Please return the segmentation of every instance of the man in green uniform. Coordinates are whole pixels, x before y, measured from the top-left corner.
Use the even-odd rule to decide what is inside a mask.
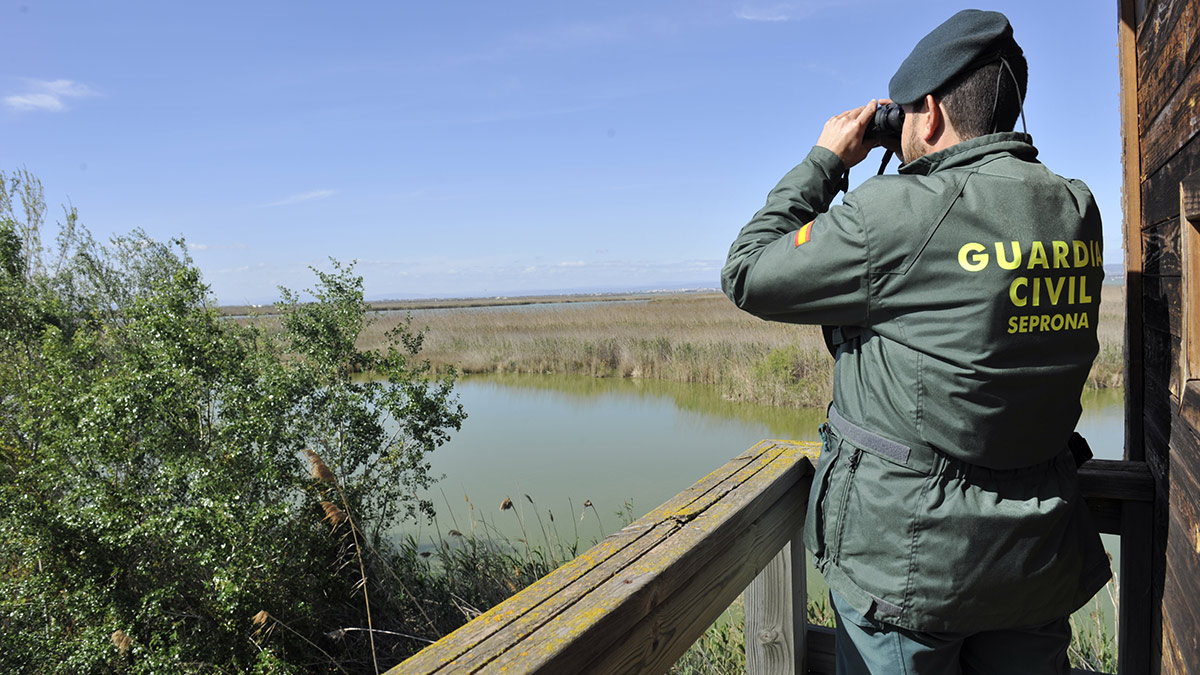
[[[838,616],[839,673],[1067,673],[1068,618],[1110,578],[1108,561],[1077,486],[1077,461],[1067,446],[1081,411],[1080,393],[1098,348],[1096,336],[1102,269],[1101,221],[1095,201],[1084,183],[1058,177],[1038,162],[1030,136],[1013,132],[1026,86],[1026,64],[1006,16],[970,9],[955,15],[920,41],[889,83],[890,97],[905,111],[898,147],[904,161],[897,174],[872,177],[831,207],[849,169],[880,142],[863,138],[878,102],[832,117],[804,161],[784,177],[733,243],[722,276],[724,292],[742,309],[769,320],[826,325],[835,356],[834,395],[805,523],[805,543],[828,582]]]

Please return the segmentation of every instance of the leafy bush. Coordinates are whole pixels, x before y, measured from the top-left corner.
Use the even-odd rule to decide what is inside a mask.
[[[384,535],[396,522],[433,513],[417,494],[432,482],[428,457],[466,417],[452,394],[453,372],[436,378],[418,357],[423,336],[401,322],[374,351],[355,348],[366,315],[361,280],[348,265],[318,273],[311,304],[286,291],[277,328],[220,318],[182,241],[157,242],[139,232],[100,246],[77,224],[74,210],[67,210],[53,248],[42,246],[44,206],[40,184],[26,172],[0,178],[0,672],[371,672],[416,649],[409,633],[436,637],[446,627],[434,624],[401,576],[417,556],[392,546]],[[369,371],[379,376],[366,382],[353,374]]]

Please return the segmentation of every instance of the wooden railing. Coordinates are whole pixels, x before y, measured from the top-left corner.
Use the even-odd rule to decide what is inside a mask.
[[[806,624],[805,570],[801,534],[813,469],[820,444],[763,440],[650,513],[391,670],[388,675],[450,675],[488,673],[555,675],[593,673],[632,675],[665,673],[739,595],[745,593],[747,671],[750,675],[833,673],[833,630]],[[1150,621],[1150,512],[1154,490],[1144,463],[1092,461],[1080,469],[1081,485],[1101,531],[1122,534],[1119,648],[1121,673],[1149,673]]]

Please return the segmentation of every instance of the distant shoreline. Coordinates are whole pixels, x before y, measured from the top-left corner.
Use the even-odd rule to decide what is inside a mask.
[[[587,302],[594,303],[646,300],[676,296],[692,296],[721,295],[720,288],[705,288],[599,293],[575,293],[519,295],[480,297],[457,297],[418,299],[387,299],[367,302],[370,312],[413,311],[436,309],[447,309],[564,304]],[[238,305],[220,305],[215,309],[224,316],[274,316],[278,314],[274,304],[242,304]],[[1125,286],[1125,275],[1110,275],[1104,279],[1103,286]]]
[[[369,311],[376,312],[439,309],[452,309],[482,307],[520,306],[588,302],[605,302],[643,300],[681,295],[693,295],[720,294],[719,289],[711,288],[615,293],[596,293],[552,294],[521,296],[473,297],[434,299],[368,301]],[[218,305],[217,310],[220,314],[230,316],[272,316],[278,314],[273,304],[251,305]]]

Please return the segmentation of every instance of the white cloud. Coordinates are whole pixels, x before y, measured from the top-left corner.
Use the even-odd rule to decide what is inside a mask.
[[[745,20],[763,22],[784,22],[806,17],[818,11],[828,7],[841,6],[837,0],[802,0],[793,2],[757,3],[752,2],[743,4],[734,12],[737,18]]]
[[[289,205],[314,200],[327,198],[336,194],[336,190],[323,189],[292,195],[281,200],[260,205],[263,207],[273,207]]]
[[[738,18],[751,21],[780,22],[789,20],[790,16],[787,10],[786,6],[775,5],[767,8],[757,7],[742,7],[734,14]]]
[[[38,86],[49,92],[59,96],[75,98],[95,95],[96,92],[86,85],[69,80],[60,79],[53,81],[32,81]]]
[[[214,245],[199,243],[188,243],[188,249],[195,251],[220,250],[231,250],[235,249],[240,250],[247,249],[247,245],[239,242],[240,243]]]
[[[97,92],[87,85],[69,80],[64,79],[49,81],[31,79],[27,81],[29,91],[4,97],[4,104],[11,108],[22,111],[42,111],[57,112],[67,109],[67,100],[83,98],[97,95]]]

